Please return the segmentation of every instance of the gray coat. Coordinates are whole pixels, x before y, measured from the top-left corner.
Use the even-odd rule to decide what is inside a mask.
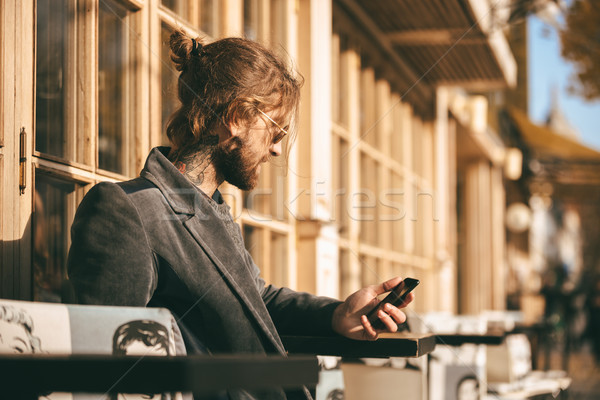
[[[265,284],[249,253],[239,245],[241,234],[238,227],[231,234],[231,217],[186,179],[167,159],[169,148],[156,148],[151,151],[140,177],[123,183],[101,183],[92,188],[79,206],[72,228],[72,242],[68,262],[69,275],[79,303],[113,305],[166,307],[173,313],[182,331],[188,352],[277,354],[286,355],[279,334],[331,334],[331,316],[339,301]],[[229,392],[231,398],[286,398],[282,390],[267,393]],[[222,201],[217,191],[215,200]]]

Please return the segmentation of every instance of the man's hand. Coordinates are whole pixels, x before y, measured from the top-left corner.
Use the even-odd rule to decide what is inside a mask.
[[[380,332],[396,332],[398,328],[398,324],[405,322],[406,316],[400,309],[387,303],[383,310],[378,311],[378,316],[387,329],[383,330],[377,330],[372,327],[366,316],[369,311],[379,303],[377,296],[391,290],[402,281],[402,278],[396,277],[380,284],[366,287],[354,293],[347,298],[344,303],[340,304],[334,312],[332,320],[332,326],[335,332],[353,339],[364,340],[376,340]],[[401,307],[403,308],[414,299],[414,294],[410,293]]]

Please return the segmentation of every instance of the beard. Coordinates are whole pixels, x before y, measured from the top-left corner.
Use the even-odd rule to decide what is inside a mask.
[[[218,146],[213,155],[218,172],[222,175],[226,181],[240,189],[246,191],[251,190],[257,185],[259,176],[258,171],[259,163],[252,161],[252,157],[243,149],[247,149],[246,140],[239,137],[234,136],[232,146],[226,148],[222,146]]]

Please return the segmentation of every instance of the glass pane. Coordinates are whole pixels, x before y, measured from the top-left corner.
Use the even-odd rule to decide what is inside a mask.
[[[359,193],[353,195],[353,203],[360,212],[360,238],[362,242],[373,245],[377,244],[378,235],[377,228],[378,215],[377,210],[378,197],[377,188],[377,178],[378,164],[370,157],[361,153],[361,187]]]
[[[355,84],[353,77],[354,73],[353,69],[356,68],[353,62],[349,62],[357,53],[355,49],[350,45],[348,37],[344,34],[340,34],[340,58],[338,74],[339,74],[339,93],[337,97],[339,101],[339,124],[345,127],[350,127],[350,122],[357,116],[350,112],[353,108],[349,102],[351,101],[352,97],[350,92]]]
[[[332,121],[340,123],[340,107],[341,109],[340,88],[342,83],[340,80],[340,38],[338,34],[334,32],[332,36],[331,51],[332,51],[331,66],[331,88],[332,94],[331,109]]]
[[[218,23],[220,15],[219,14],[219,5],[218,0],[199,0],[200,4],[201,21],[200,28],[207,34],[215,38],[219,35],[219,25]]]
[[[64,88],[66,68],[65,58],[67,42],[67,9],[67,0],[38,0],[37,5],[37,19],[36,98],[36,150],[59,157],[65,157],[67,152],[67,141],[65,127],[65,93]]]
[[[418,155],[422,154],[422,130],[423,132],[421,121],[413,116],[412,123],[412,129],[410,133],[412,138],[412,169],[414,173],[420,177],[422,176],[422,157],[418,156]]]
[[[400,214],[401,212],[399,202],[402,198],[394,185],[394,173],[382,167],[383,172],[386,177],[386,186],[382,185],[384,181],[380,182],[380,187],[377,196],[378,213],[379,235],[378,237],[380,246],[390,250],[394,250],[394,227],[399,224]]]
[[[128,28],[124,20],[129,13],[112,2],[100,1],[99,24],[98,60],[98,118],[98,167],[106,170],[123,174],[127,174],[126,164],[127,144],[126,138],[127,130],[125,123],[128,118],[128,100],[129,95],[128,78],[128,69],[130,65],[128,58]]]
[[[353,272],[350,268],[350,253],[347,249],[340,247],[338,255],[339,259],[340,283],[340,298],[344,298],[351,294],[354,290],[353,283],[356,278],[352,272]]]
[[[375,72],[373,68],[368,67],[361,70],[360,85],[360,139],[374,146],[377,144],[377,138],[375,126],[376,120],[376,109],[375,78]],[[364,58],[360,63],[365,64]]]
[[[281,158],[273,160],[269,163],[269,168],[271,168],[271,183],[270,187],[273,188],[272,192],[269,196],[270,202],[269,207],[271,208],[266,212],[274,217],[272,219],[279,221],[287,221],[290,217],[291,200],[288,191],[288,174],[295,173],[291,171],[286,172],[288,169],[286,161],[282,158],[286,156],[282,154]],[[286,145],[284,144],[284,149]]]
[[[73,215],[68,211],[74,207],[74,193],[76,189],[75,184],[66,182],[38,173],[35,180],[34,228],[33,241],[34,245],[33,266],[34,301],[54,302],[69,301],[70,297],[65,284],[66,276],[66,264],[69,241],[69,233]]]
[[[161,4],[189,22],[193,22],[190,14],[191,10],[190,9],[190,5],[188,0],[161,0]]]
[[[349,146],[346,140],[334,135],[332,143],[334,169],[333,183],[333,204],[334,210],[332,213],[332,218],[335,218],[335,222],[338,228],[338,232],[342,238],[349,238],[349,223],[352,210],[350,201],[353,197],[348,194],[349,183],[348,158],[347,154]]]
[[[393,131],[391,135],[391,144],[392,148],[391,150],[392,158],[399,162],[401,165],[404,161],[403,156],[403,139],[404,139],[403,135],[407,133],[402,130],[404,119],[403,121],[404,108],[402,104],[400,104],[400,98],[396,93],[392,97],[392,102],[393,108],[392,112],[393,118]]]
[[[253,40],[258,40],[258,0],[244,0],[244,34],[246,38]]]
[[[404,231],[407,217],[406,210],[406,199],[404,187],[404,182],[401,176],[394,173],[392,176],[392,188],[387,197],[390,207],[388,214],[392,225],[392,249],[399,252],[404,252]]]
[[[363,287],[365,286],[378,284],[382,279],[378,276],[377,267],[377,260],[374,256],[361,255],[359,258],[360,262],[361,278],[361,283]]]
[[[213,38],[218,36],[219,18],[219,0],[161,0],[161,4],[176,14],[194,27],[200,29]]]
[[[420,193],[420,189],[417,184],[412,184],[410,190],[411,190],[413,211],[411,215],[411,222],[414,228],[413,230],[414,246],[414,254],[423,255],[423,240],[425,240],[423,233],[423,219],[424,221],[423,211],[422,196]]]
[[[271,214],[270,208],[271,200],[275,193],[275,189],[269,184],[273,170],[273,165],[270,163],[261,164],[261,169],[256,187],[250,191],[243,191],[243,202],[244,208],[248,209],[251,217],[255,218],[259,221],[264,221],[266,216]]]
[[[243,192],[243,203],[245,208],[249,210],[249,215],[260,222],[276,220],[281,221],[285,221],[289,219],[290,210],[292,201],[298,202],[299,199],[290,198],[288,191],[288,177],[286,173],[288,167],[283,155],[279,157],[261,165],[258,182],[255,188],[250,191]],[[292,170],[287,173],[294,173]]]
[[[277,286],[288,286],[288,249],[287,236],[285,235],[275,233],[271,233],[271,263],[272,267],[271,276],[272,276],[271,283]]]
[[[161,106],[162,128],[161,145],[168,145],[170,143],[166,134],[166,127],[170,117],[180,104],[177,95],[177,87],[179,72],[174,67],[170,58],[170,51],[169,40],[172,30],[166,23],[161,23],[161,57],[160,61],[161,79]]]
[[[244,242],[247,250],[252,257],[256,265],[262,268],[264,263],[263,262],[263,251],[264,243],[262,233],[262,229],[249,225],[244,225],[243,230]],[[264,270],[263,272],[263,278],[265,275]]]

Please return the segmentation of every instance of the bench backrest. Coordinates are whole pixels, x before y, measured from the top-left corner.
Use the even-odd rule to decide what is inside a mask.
[[[36,302],[16,301],[0,299],[0,354],[23,353],[62,355],[136,355],[140,356],[185,355],[185,346],[176,322],[167,309],[106,306],[68,305]],[[165,399],[191,399],[190,395],[178,393],[169,393],[155,396],[131,394],[101,396],[108,399],[146,399],[150,398]],[[40,396],[40,399],[61,400],[89,400],[98,398],[97,394],[72,393],[55,393]],[[0,391],[0,399],[4,395]]]
[[[93,354],[97,355],[116,354],[131,354],[180,355],[185,354],[185,348],[177,324],[167,309],[105,306],[68,305],[48,303],[17,301],[0,299],[0,333],[6,340],[0,341],[0,353],[17,353],[66,354]]]

